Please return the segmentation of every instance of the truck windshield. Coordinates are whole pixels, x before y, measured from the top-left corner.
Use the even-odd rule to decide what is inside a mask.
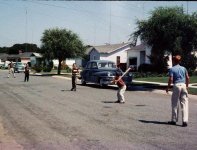
[[[115,67],[114,63],[108,62],[101,62],[99,63],[98,64],[98,68],[115,68]]]

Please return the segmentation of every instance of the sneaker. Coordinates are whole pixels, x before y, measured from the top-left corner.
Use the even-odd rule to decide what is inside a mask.
[[[188,126],[187,122],[183,122],[182,127],[187,127]]]
[[[176,122],[173,121],[169,121],[168,124],[172,125],[176,125]]]
[[[120,103],[120,101],[118,100],[113,103]]]
[[[120,101],[120,104],[124,104],[126,102],[124,101]]]

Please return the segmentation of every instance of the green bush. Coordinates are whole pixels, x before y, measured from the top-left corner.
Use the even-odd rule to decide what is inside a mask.
[[[71,73],[72,71],[72,69],[67,66],[66,65],[64,69],[66,71],[64,72]]]
[[[163,74],[153,73],[149,72],[143,73],[138,72],[134,72],[133,74],[132,72],[134,80],[136,78],[141,78],[154,77],[165,77],[168,75],[164,73]]]
[[[41,65],[36,65],[31,68],[37,72],[37,73],[41,72],[43,68],[42,67]]]
[[[197,71],[194,71],[193,75],[197,76]]]
[[[44,66],[43,68],[43,72],[51,72],[52,68],[48,66]]]
[[[154,70],[154,69],[153,65],[149,64],[142,64],[138,67],[138,71],[141,72],[153,72]]]
[[[49,64],[43,67],[43,72],[51,72],[51,71],[53,67],[53,62],[49,62]]]

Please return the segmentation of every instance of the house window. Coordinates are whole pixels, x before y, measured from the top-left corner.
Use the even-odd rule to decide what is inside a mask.
[[[117,66],[119,63],[120,65],[120,56],[117,56],[116,61]]]
[[[93,60],[96,60],[96,56],[94,54],[93,56]]]

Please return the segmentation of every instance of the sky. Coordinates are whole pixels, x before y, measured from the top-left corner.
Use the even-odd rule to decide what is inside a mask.
[[[193,1],[159,1],[161,2],[155,1],[36,1],[26,0],[28,1],[10,0],[0,0],[0,47],[10,47],[15,44],[31,43],[36,44],[39,48],[41,45],[41,40],[43,33],[46,29],[56,28],[56,27],[61,29],[65,28],[72,31],[78,35],[85,45],[95,45],[93,46],[103,45],[107,43],[116,44],[124,42],[128,42],[130,34],[136,30],[136,20],[148,19],[154,9],[161,6],[166,7],[179,6],[183,6],[185,12],[191,14],[197,10],[197,2]]]

